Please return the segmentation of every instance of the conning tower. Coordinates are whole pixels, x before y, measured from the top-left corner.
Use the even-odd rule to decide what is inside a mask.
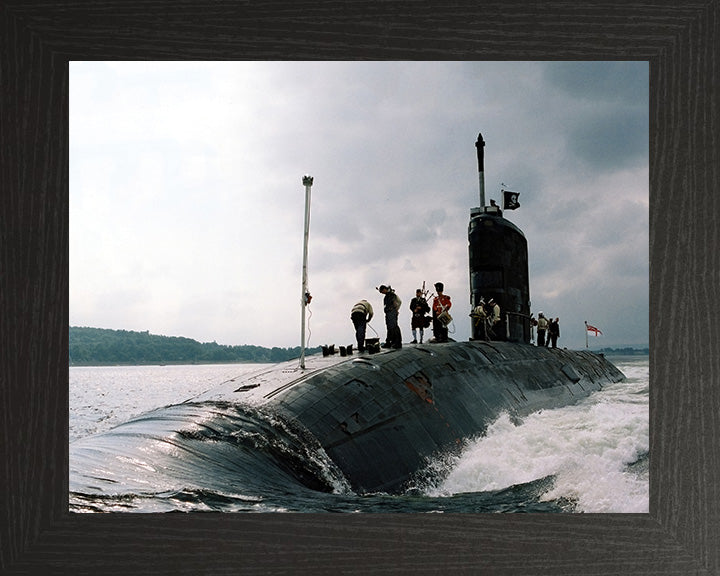
[[[502,322],[494,329],[496,340],[506,340],[530,344],[531,335],[530,322],[530,307],[527,241],[522,231],[511,222],[503,217],[501,208],[491,201],[491,206],[485,206],[484,189],[484,142],[480,133],[476,144],[478,160],[481,207],[472,208],[468,231],[469,255],[470,299],[472,309],[479,305],[482,297],[486,303],[492,298],[500,306]],[[472,318],[472,339],[484,339],[484,335],[478,322]]]

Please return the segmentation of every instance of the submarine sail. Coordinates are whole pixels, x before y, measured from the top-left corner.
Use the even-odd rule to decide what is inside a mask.
[[[473,310],[483,302],[487,303],[492,299],[499,305],[501,312],[501,322],[493,328],[493,340],[504,340],[529,344],[531,336],[528,260],[528,244],[523,232],[511,222],[503,217],[500,207],[493,204],[472,209],[468,230],[470,293],[470,303]],[[479,166],[481,170],[480,199],[484,202],[483,160],[484,142],[480,133],[476,144]],[[486,340],[487,335],[480,320],[474,317],[471,332],[473,340]]]
[[[468,234],[469,246],[470,296],[471,305],[473,309],[480,305],[482,300],[487,303],[492,299],[500,306],[501,319],[494,329],[493,340],[505,340],[529,344],[531,332],[527,242],[522,231],[511,222],[502,217],[499,209],[495,206],[490,206],[481,211],[478,207],[472,211]],[[472,339],[477,340],[487,339],[479,322],[476,318],[472,324]]]

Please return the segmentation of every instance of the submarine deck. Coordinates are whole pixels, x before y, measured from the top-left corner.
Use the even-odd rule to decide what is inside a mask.
[[[435,455],[460,448],[464,441],[484,433],[488,425],[504,411],[516,418],[538,410],[572,404],[609,383],[623,380],[623,374],[601,355],[586,351],[574,351],[503,342],[470,341],[406,346],[401,349],[345,357],[316,355],[307,358],[305,371],[292,361],[262,369],[188,401],[227,401],[266,406],[275,413],[311,432],[356,490],[396,492],[407,488]]]

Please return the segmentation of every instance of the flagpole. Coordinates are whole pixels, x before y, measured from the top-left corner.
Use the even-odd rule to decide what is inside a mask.
[[[305,309],[308,303],[307,276],[308,244],[310,216],[310,203],[311,189],[313,182],[313,176],[306,175],[301,179],[305,188],[305,209],[304,232],[303,262],[302,275],[302,289],[301,302],[302,306],[301,319],[301,348],[300,365],[301,369],[305,370],[305,316],[306,314]]]
[[[587,321],[585,321],[585,328],[586,344],[586,348],[590,347],[589,346],[588,341],[588,328]]]

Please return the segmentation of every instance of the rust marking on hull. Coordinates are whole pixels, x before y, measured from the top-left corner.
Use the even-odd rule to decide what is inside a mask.
[[[435,404],[432,395],[432,385],[425,375],[421,372],[418,372],[404,381],[405,386],[415,393],[420,398],[424,401],[430,404]]]

